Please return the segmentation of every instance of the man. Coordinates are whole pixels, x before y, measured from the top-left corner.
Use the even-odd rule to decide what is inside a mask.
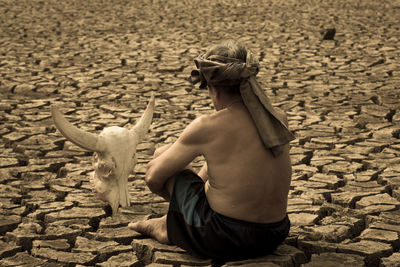
[[[200,88],[207,88],[215,108],[215,113],[199,117],[186,127],[175,143],[156,150],[153,160],[149,162],[146,177],[146,182],[151,191],[171,202],[167,216],[142,222],[128,224],[131,229],[153,237],[162,243],[171,243],[197,255],[222,261],[245,259],[271,253],[288,235],[290,224],[286,213],[288,193],[291,179],[291,167],[288,142],[294,138],[287,128],[287,119],[283,112],[274,109],[255,79],[258,69],[258,63],[251,52],[235,41],[228,41],[210,48],[205,55],[199,56],[195,61],[198,69],[192,72],[192,83],[200,82]],[[190,168],[190,162],[200,155],[204,156],[206,163],[197,175]]]

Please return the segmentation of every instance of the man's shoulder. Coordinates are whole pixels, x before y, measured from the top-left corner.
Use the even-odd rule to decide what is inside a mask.
[[[181,140],[185,143],[204,143],[209,141],[213,137],[215,130],[215,119],[212,114],[210,115],[203,115],[197,118],[190,123],[184,130],[180,137]]]

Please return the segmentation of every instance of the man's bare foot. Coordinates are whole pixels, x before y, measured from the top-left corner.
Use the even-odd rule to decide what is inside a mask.
[[[169,244],[167,233],[166,219],[166,215],[163,216],[163,217],[151,219],[144,221],[133,223],[131,223],[127,226],[131,229],[140,233],[144,235],[153,237],[161,243],[165,244]]]

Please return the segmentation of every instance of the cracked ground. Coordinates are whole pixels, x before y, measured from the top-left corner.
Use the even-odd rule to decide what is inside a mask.
[[[240,40],[259,57],[261,68],[258,78],[274,105],[287,111],[290,129],[297,137],[291,144],[293,175],[287,211],[292,222],[291,234],[273,255],[241,262],[227,262],[227,266],[399,266],[400,258],[400,7],[400,1],[290,0],[286,1],[170,0],[166,1],[148,0],[30,1],[0,0],[0,194],[0,266],[77,266],[81,265],[114,266],[211,266],[211,260],[193,257],[176,247],[163,245],[128,229],[127,223],[163,215],[169,205],[147,189],[143,180],[146,165],[155,149],[162,144],[173,142],[187,124],[199,115],[214,112],[208,94],[191,86],[187,79],[194,65],[193,59],[211,45],[226,39]],[[69,142],[56,129],[50,116],[50,105],[57,105],[72,123],[90,132],[98,133],[107,126],[131,127],[140,116],[152,92],[156,93],[156,110],[150,131],[138,148],[138,164],[129,179],[131,207],[120,209],[119,215],[111,216],[110,208],[93,195],[89,177],[92,170],[92,155]],[[333,40],[323,40],[327,29],[336,29]],[[193,165],[196,169],[202,165],[203,158],[198,158]]]

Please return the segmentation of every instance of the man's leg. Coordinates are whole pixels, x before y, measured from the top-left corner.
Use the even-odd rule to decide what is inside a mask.
[[[167,244],[169,243],[167,232],[167,228],[166,221],[167,216],[165,214],[163,217],[151,219],[144,221],[129,224],[128,227],[133,230],[138,232],[144,235],[150,236],[154,238],[160,242],[160,243]],[[167,201],[172,194],[174,183],[175,178],[172,178],[167,180],[165,187],[167,196],[163,196]],[[170,144],[161,147],[155,150],[153,157],[154,158],[158,157],[168,149],[172,145]],[[191,169],[190,164],[185,168]]]

